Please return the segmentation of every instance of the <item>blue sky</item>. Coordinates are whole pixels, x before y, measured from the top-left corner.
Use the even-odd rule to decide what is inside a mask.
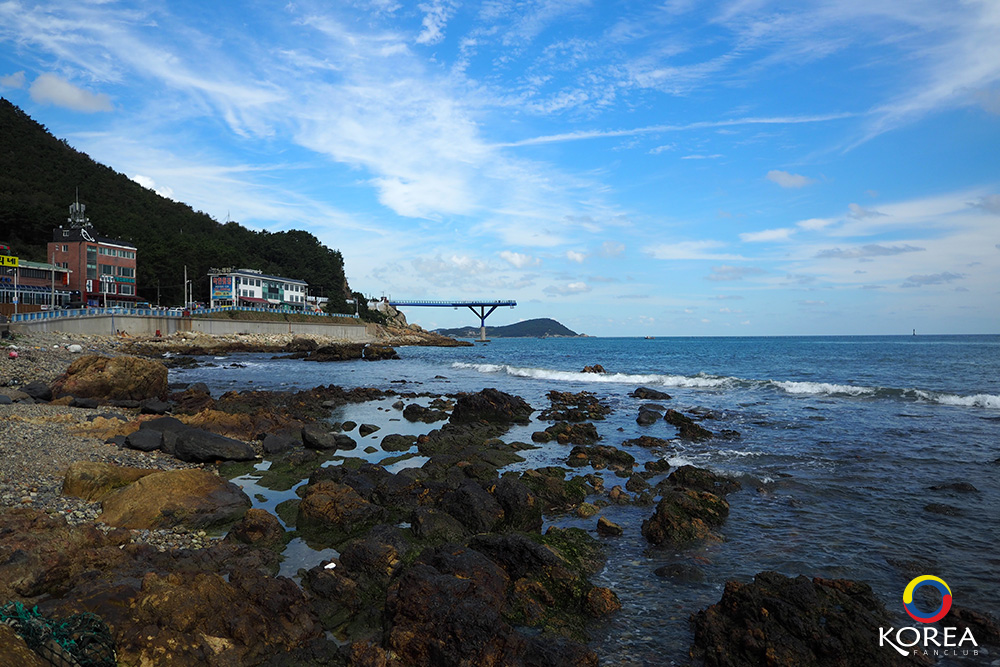
[[[592,335],[721,335],[998,333],[1000,324],[1000,2],[983,1],[861,0],[600,2],[561,0],[288,2],[0,2],[0,93],[80,150],[147,186],[217,218],[268,230],[305,229],[344,253],[349,281],[357,291],[396,298],[516,298],[519,307],[494,313],[491,324],[549,316]],[[467,310],[411,309],[409,319],[427,327],[474,324]]]

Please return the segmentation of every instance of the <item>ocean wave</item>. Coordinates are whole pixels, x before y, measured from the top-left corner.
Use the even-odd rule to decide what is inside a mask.
[[[874,395],[878,390],[874,388],[818,382],[775,381],[771,383],[790,394],[840,395],[859,396]]]
[[[947,405],[967,407],[973,407],[993,409],[1000,409],[1000,395],[981,394],[969,395],[965,396],[961,395],[927,392],[917,390],[913,393],[921,400]]]
[[[740,381],[736,378],[702,375],[692,376],[657,374],[603,373],[588,373],[529,367],[521,367],[504,364],[478,364],[462,362],[454,362],[452,368],[473,370],[482,373],[502,373],[517,377],[561,381],[653,385],[669,387],[704,388],[721,388],[734,386]]]

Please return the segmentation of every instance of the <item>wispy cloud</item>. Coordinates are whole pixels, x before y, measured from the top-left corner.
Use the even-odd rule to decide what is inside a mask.
[[[49,104],[69,109],[88,113],[109,111],[113,109],[109,95],[102,93],[93,93],[77,86],[53,74],[40,74],[31,85],[29,91],[33,100],[42,104]]]
[[[907,245],[897,246],[885,246],[877,244],[867,244],[867,245],[844,249],[838,248],[830,249],[821,251],[816,254],[816,258],[850,259],[854,259],[891,256],[900,254],[925,251],[925,248]]]
[[[23,89],[26,84],[26,77],[24,71],[19,71],[9,75],[0,76],[0,87],[11,89]]]
[[[532,266],[536,266],[541,264],[541,259],[530,255],[509,251],[503,251],[499,253],[500,257],[513,266],[517,268],[522,268]]]
[[[974,201],[969,202],[969,206],[973,207],[992,214],[1000,215],[1000,195],[987,195],[981,197]]]
[[[643,251],[656,259],[667,260],[739,260],[744,258],[739,255],[727,253],[714,252],[714,250],[726,246],[722,242],[710,240],[703,241],[686,241],[674,243],[666,243],[654,245]]]
[[[547,294],[558,296],[566,296],[584,293],[591,291],[590,287],[586,282],[579,281],[560,285],[551,285],[546,287],[543,291]]]
[[[801,175],[779,170],[772,170],[767,173],[766,178],[771,181],[784,188],[801,188],[816,182],[814,179]]]
[[[948,283],[965,278],[965,274],[957,274],[949,272],[926,275],[910,275],[900,287],[909,288],[913,288],[931,285],[938,285]]]
[[[778,228],[753,232],[742,233],[738,236],[742,242],[768,242],[788,240],[795,230],[791,228]]]
[[[740,281],[747,277],[757,276],[767,274],[766,270],[757,267],[747,266],[739,266],[724,265],[720,266],[712,267],[710,275],[706,276],[706,280],[717,281]]]
[[[883,217],[888,215],[877,210],[863,207],[855,203],[851,203],[849,206],[849,216],[856,219],[860,219],[876,217]]]

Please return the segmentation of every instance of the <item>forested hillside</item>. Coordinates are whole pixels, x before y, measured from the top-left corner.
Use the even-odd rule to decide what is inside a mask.
[[[296,230],[275,233],[250,230],[235,222],[220,223],[185,204],[166,199],[132,181],[129,177],[97,162],[55,137],[8,100],[0,98],[0,244],[9,243],[13,252],[26,259],[45,262],[46,244],[52,237],[52,229],[66,224],[68,208],[79,190],[79,198],[98,235],[130,241],[137,247],[139,297],[155,303],[159,283],[161,304],[181,303],[184,265],[196,285],[195,298],[207,299],[208,287],[207,271],[212,267],[256,268],[271,274],[307,280],[312,291],[329,296],[336,312],[354,312],[343,300],[350,296],[345,277],[341,252],[326,247],[310,233]]]
[[[532,337],[573,337],[579,335],[551,318],[536,318],[509,325],[495,327],[487,326],[487,336],[497,338]],[[465,338],[479,337],[480,333],[479,327],[461,327],[463,328],[437,329],[436,333],[452,337]]]

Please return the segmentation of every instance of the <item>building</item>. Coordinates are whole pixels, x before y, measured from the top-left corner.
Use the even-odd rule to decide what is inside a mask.
[[[48,245],[48,257],[58,266],[69,270],[69,289],[79,291],[81,301],[88,306],[112,306],[135,307],[137,300],[136,246],[126,242],[99,236],[85,215],[85,206],[76,202],[70,206],[69,227],[63,227],[53,230],[53,239]]]
[[[308,284],[301,280],[268,275],[259,270],[223,268],[210,270],[210,308],[239,306],[289,310],[305,310]]]
[[[0,303],[25,307],[22,312],[36,310],[41,308],[67,305],[73,296],[69,287],[69,269],[50,264],[28,261],[12,255],[8,246],[0,244]]]

